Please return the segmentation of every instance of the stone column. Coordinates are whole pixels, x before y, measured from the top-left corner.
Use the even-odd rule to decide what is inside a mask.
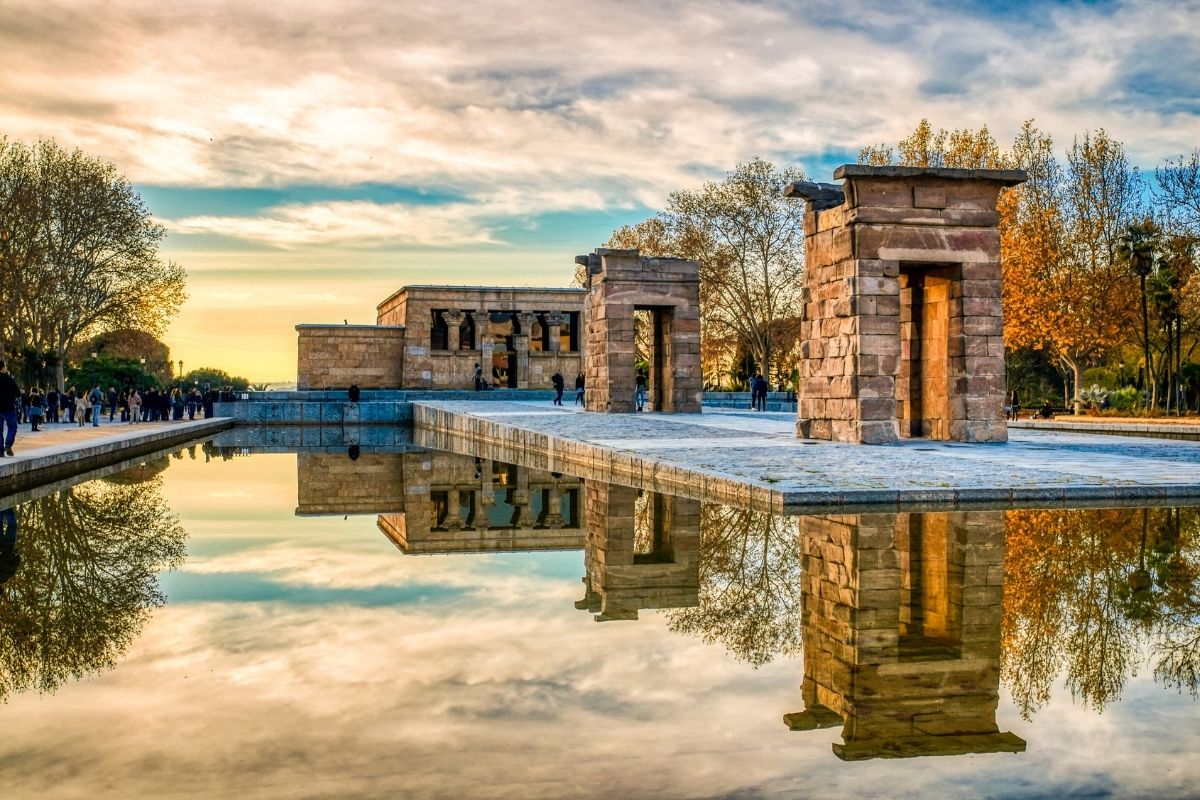
[[[460,347],[460,326],[464,319],[464,313],[460,310],[449,310],[442,312],[443,320],[447,326],[447,337],[448,349],[452,352],[457,352]]]
[[[464,522],[461,517],[460,510],[460,498],[458,489],[452,488],[447,491],[447,513],[444,526],[447,530],[454,531],[462,530],[464,527]]]
[[[562,528],[564,524],[564,518],[561,512],[561,503],[562,495],[560,489],[556,486],[549,488],[547,495],[547,507],[545,517],[545,526],[552,528]]]
[[[516,315],[521,332],[513,335],[513,348],[516,354],[517,382],[517,388],[530,388],[529,361],[529,355],[531,334],[530,333],[535,317],[531,312],[521,312]]]
[[[487,497],[483,491],[477,490],[474,494],[473,505],[474,529],[482,531],[489,530],[490,524],[487,513]]]
[[[478,351],[482,350],[482,346],[487,330],[489,315],[487,311],[472,311],[468,313],[472,321],[475,333],[475,350]],[[490,366],[486,372],[490,374]]]
[[[558,312],[550,312],[545,315],[545,321],[548,329],[549,341],[549,352],[560,352],[560,346],[561,326],[567,323],[567,317],[564,313]]]

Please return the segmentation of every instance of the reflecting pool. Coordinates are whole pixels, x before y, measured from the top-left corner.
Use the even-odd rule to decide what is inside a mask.
[[[208,444],[173,451],[107,477],[30,493],[0,512],[0,754],[5,797],[319,798],[324,797],[1195,797],[1200,721],[1194,695],[1200,675],[1200,509],[1193,507],[896,511],[785,516],[399,444],[266,452]]]

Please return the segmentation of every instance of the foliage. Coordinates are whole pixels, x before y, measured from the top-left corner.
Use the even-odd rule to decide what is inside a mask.
[[[95,481],[59,491],[16,508],[18,566],[0,590],[0,698],[31,689],[48,694],[67,681],[111,668],[136,637],[154,609],[165,601],[157,580],[162,571],[175,568],[183,561],[185,532],[163,501],[160,478],[152,478],[135,486]]]
[[[132,387],[144,390],[161,386],[158,376],[144,369],[138,360],[120,357],[101,357],[96,359],[89,358],[65,373],[65,387],[74,386],[80,389],[98,385],[105,389],[111,388],[121,389]]]
[[[791,656],[799,652],[801,640],[801,589],[797,518],[706,503],[702,508],[699,576],[700,582],[700,607],[667,611],[670,627],[673,631],[701,637],[706,643],[722,643],[734,656],[757,667],[769,662],[778,655]]]
[[[235,391],[246,391],[251,387],[248,380],[240,376],[234,376],[220,369],[211,367],[202,367],[189,372],[181,378],[180,383],[189,387],[196,385],[202,388],[206,385],[216,389],[230,385]]]
[[[799,169],[779,169],[759,157],[739,165],[720,182],[707,182],[697,189],[676,191],[669,196],[666,209],[654,218],[615,231],[606,246],[618,248],[638,248],[643,255],[687,258],[699,262],[702,323],[702,351],[714,358],[713,341],[745,346],[762,372],[769,377],[777,355],[790,347],[781,337],[785,332],[780,322],[799,315],[799,297],[804,259],[803,204],[783,198],[784,187],[805,177]],[[791,367],[783,365],[782,375]]]
[[[66,151],[49,138],[30,145],[0,137],[0,282],[5,288],[0,316],[0,344],[11,353],[25,348],[56,353],[60,379],[69,348],[86,336],[130,327],[159,335],[184,301],[184,272],[178,265],[160,260],[157,250],[165,233],[131,185],[112,165],[78,151]]]

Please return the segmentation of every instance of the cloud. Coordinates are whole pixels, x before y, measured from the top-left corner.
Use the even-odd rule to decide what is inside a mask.
[[[988,5],[731,3],[635,4],[614,0],[572,6],[547,2],[451,2],[422,7],[384,3],[300,4],[84,2],[7,14],[20,21],[0,31],[7,66],[0,80],[0,127],[20,137],[49,133],[112,158],[138,182],[222,186],[436,182],[477,193],[487,188],[599,187],[605,197],[646,202],[695,181],[690,164],[715,174],[754,154],[797,161],[903,134],[923,114],[948,127],[987,122],[1002,136],[1033,115],[1061,137],[1089,128],[1107,126],[1152,162],[1166,143],[1181,153],[1194,145],[1196,114],[1186,82],[1149,78],[1139,64],[1169,36],[1172,52],[1198,51],[1195,4],[1029,4],[1023,13],[988,14]],[[305,243],[303,219],[282,218],[270,235]],[[1159,129],[1149,147],[1139,145],[1148,120]]]

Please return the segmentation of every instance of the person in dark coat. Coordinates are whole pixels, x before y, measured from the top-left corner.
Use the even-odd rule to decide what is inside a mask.
[[[577,405],[584,405],[584,401],[585,381],[583,376],[580,372],[575,379],[575,388],[576,392],[575,403]]]
[[[20,401],[21,391],[15,380],[6,370],[5,362],[0,361],[0,446],[0,455],[13,456],[13,446],[17,432],[18,418],[17,408]]]
[[[555,372],[551,379],[551,380],[556,392],[554,404],[558,406],[562,406],[562,398],[565,386],[565,381],[560,372]]]

